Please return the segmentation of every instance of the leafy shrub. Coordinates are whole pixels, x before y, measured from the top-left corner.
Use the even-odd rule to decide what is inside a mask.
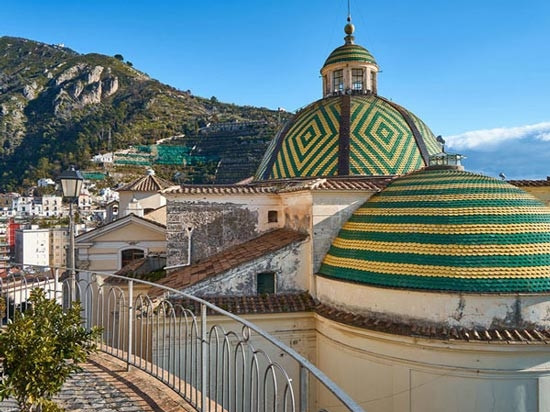
[[[79,364],[86,361],[90,353],[96,349],[95,340],[99,335],[99,329],[86,330],[81,324],[81,308],[79,303],[73,301],[73,305],[67,312],[53,300],[48,299],[42,289],[34,289],[31,293],[29,300],[31,307],[23,314],[16,312],[15,318],[0,335],[0,355],[3,359],[4,378],[0,385],[0,401],[10,396],[15,398],[22,412],[60,410],[50,399],[59,392],[63,384],[71,374],[81,369]]]

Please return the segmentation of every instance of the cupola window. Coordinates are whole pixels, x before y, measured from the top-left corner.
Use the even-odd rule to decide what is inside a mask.
[[[375,71],[371,71],[370,73],[371,79],[371,89],[375,94],[377,91],[376,77],[376,73]]]
[[[342,92],[344,89],[344,83],[343,70],[335,70],[333,73],[333,88],[334,92]]]
[[[355,90],[363,90],[363,69],[352,69],[352,89]]]

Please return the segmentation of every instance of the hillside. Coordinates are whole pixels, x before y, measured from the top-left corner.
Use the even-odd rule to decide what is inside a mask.
[[[82,168],[88,167],[91,155],[127,148],[132,145],[151,145],[160,139],[184,135],[177,143],[196,148],[194,153],[208,152],[201,164],[164,165],[161,172],[168,176],[178,172],[179,180],[188,181],[228,182],[243,178],[256,168],[258,157],[279,125],[278,112],[267,109],[221,103],[214,98],[208,99],[195,96],[189,91],[181,91],[153,79],[133,67],[120,56],[116,58],[98,54],[80,54],[68,48],[12,37],[0,37],[0,190],[12,190],[34,184],[37,178],[54,175],[72,163]],[[201,128],[208,124],[243,122],[254,121],[256,125],[242,133],[234,131],[229,132],[203,133]],[[240,169],[231,170],[230,164],[240,165]]]

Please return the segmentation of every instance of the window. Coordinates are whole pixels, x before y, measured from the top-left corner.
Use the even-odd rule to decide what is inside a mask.
[[[268,213],[268,223],[274,223],[278,221],[278,212],[275,210],[269,210]]]
[[[376,84],[376,72],[372,71],[370,72],[371,80],[371,90],[374,92],[376,92],[377,87]]]
[[[275,294],[275,272],[264,272],[257,274],[257,294]]]
[[[343,74],[343,70],[335,70],[333,73],[333,88],[334,92],[340,92],[344,90]]]
[[[352,89],[355,90],[363,90],[363,69],[352,69]]]
[[[144,256],[144,251],[140,249],[126,249],[121,252],[121,267],[123,267],[127,265],[133,261],[138,259],[142,259]]]

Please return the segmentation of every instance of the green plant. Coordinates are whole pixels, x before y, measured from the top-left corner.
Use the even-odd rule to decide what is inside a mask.
[[[86,330],[81,324],[80,303],[74,302],[72,307],[66,311],[53,300],[48,299],[42,289],[33,289],[29,299],[31,306],[24,314],[16,313],[15,320],[9,324],[0,336],[0,355],[3,359],[3,365],[5,376],[0,385],[0,401],[10,396],[15,398],[22,412],[60,410],[51,400],[52,396],[59,392],[66,379],[73,373],[81,369],[79,364],[86,361],[90,353],[96,349],[95,339],[99,337],[100,329]]]

